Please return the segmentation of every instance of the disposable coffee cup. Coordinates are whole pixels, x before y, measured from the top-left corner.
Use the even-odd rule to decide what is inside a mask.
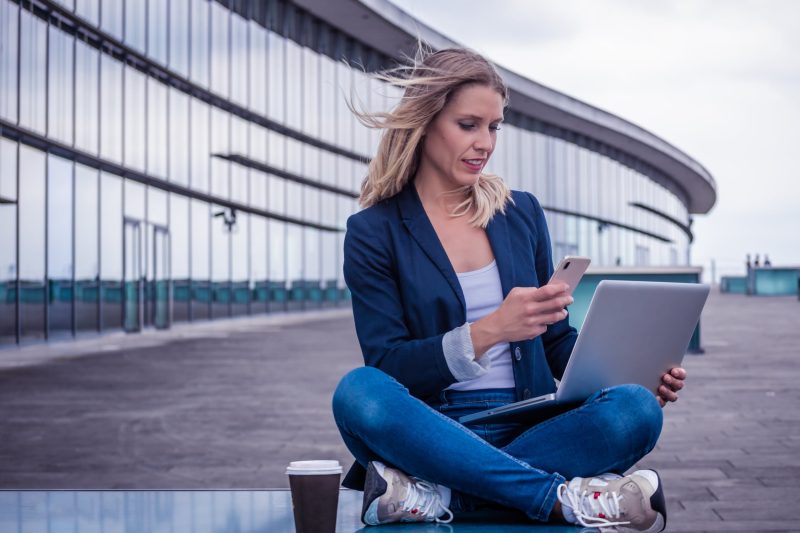
[[[339,492],[339,487],[342,468],[337,460],[311,460],[309,461],[294,461],[290,463],[286,471],[289,477],[296,533],[335,533]]]

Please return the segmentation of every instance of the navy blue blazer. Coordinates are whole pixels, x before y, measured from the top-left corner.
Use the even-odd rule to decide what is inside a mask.
[[[449,370],[443,353],[442,340],[444,334],[466,322],[466,304],[457,276],[422,205],[412,181],[400,193],[349,217],[344,244],[344,278],[351,292],[356,331],[366,365],[380,369],[407,387],[412,395],[433,404],[441,391],[456,381]],[[505,214],[496,213],[486,230],[499,271],[504,298],[513,287],[538,287],[548,281],[553,270],[549,235],[543,211],[536,198],[528,192],[513,191]],[[554,377],[561,378],[578,334],[566,318],[548,327],[544,334],[534,339],[510,343],[517,400],[555,392]],[[345,486],[358,489],[363,487],[363,469],[356,463],[344,481]]]

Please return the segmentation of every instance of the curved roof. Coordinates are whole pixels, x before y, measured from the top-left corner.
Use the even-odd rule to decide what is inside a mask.
[[[710,173],[698,162],[668,142],[640,127],[615,115],[547,87],[497,65],[510,90],[510,107],[515,111],[584,135],[627,153],[658,169],[668,179],[662,185],[676,192],[685,202],[689,213],[706,214],[716,203],[716,183]],[[387,0],[294,0],[295,3],[367,45],[401,61],[403,54],[413,56],[418,36],[436,49],[462,45],[451,40],[413,17]]]

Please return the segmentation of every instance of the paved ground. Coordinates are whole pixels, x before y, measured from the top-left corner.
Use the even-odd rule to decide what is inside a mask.
[[[168,332],[150,332],[132,337],[118,334],[96,339],[0,351],[0,488],[239,488],[287,486],[282,468],[291,458],[334,457],[349,465],[352,459],[341,442],[330,414],[329,400],[339,376],[361,362],[350,315],[344,310],[308,316],[271,316],[178,327]],[[702,320],[705,355],[686,357],[690,378],[679,402],[667,408],[665,428],[658,448],[641,463],[660,470],[668,494],[670,531],[799,531],[793,507],[800,484],[800,354],[800,302],[793,298],[758,298],[712,294]]]

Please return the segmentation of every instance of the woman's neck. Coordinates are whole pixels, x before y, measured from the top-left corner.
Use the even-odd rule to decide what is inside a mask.
[[[463,194],[457,194],[460,188],[448,189],[436,180],[426,179],[418,174],[413,181],[418,195],[426,211],[430,215],[450,215],[461,202],[465,199]]]

